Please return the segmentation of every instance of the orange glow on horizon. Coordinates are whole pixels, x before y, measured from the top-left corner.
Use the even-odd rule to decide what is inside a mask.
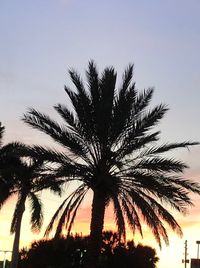
[[[144,225],[143,235],[143,239],[137,232],[134,236],[128,228],[127,231],[127,239],[129,240],[134,238],[135,243],[141,243],[145,245],[149,245],[155,248],[160,259],[158,266],[158,268],[181,267],[181,258],[183,257],[184,241],[186,239],[188,240],[189,254],[189,258],[196,257],[196,240],[200,239],[198,235],[200,227],[199,218],[200,207],[198,206],[200,199],[200,197],[192,196],[195,206],[191,207],[188,213],[185,217],[180,215],[181,214],[173,213],[173,214],[183,229],[183,237],[181,238],[171,231],[168,231],[170,243],[168,247],[163,244],[161,251],[156,243],[156,242],[148,228]],[[60,204],[61,200],[55,197],[47,197],[43,196],[45,205],[44,209],[45,213],[43,228],[39,234],[34,234],[30,232],[29,216],[30,216],[28,206],[23,218],[21,234],[20,248],[25,247],[29,247],[31,242],[43,238],[44,230],[53,214]],[[12,215],[17,200],[13,197],[2,209],[0,213],[0,250],[12,250],[13,235],[11,236],[9,232]],[[91,208],[89,204],[91,204],[91,194],[82,206],[78,212],[72,231],[73,233],[77,233],[88,236],[90,227]],[[106,211],[104,229],[107,230],[116,230],[115,220],[112,205]]]

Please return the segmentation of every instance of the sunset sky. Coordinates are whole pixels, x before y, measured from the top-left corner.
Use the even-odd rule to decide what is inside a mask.
[[[51,108],[54,104],[67,102],[66,95],[63,89],[63,84],[70,84],[67,73],[68,67],[75,67],[83,76],[89,60],[94,59],[100,71],[106,66],[114,65],[118,73],[118,79],[120,83],[122,71],[130,62],[135,64],[135,79],[137,88],[142,89],[151,86],[155,86],[154,105],[161,102],[168,104],[170,110],[160,125],[162,141],[182,141],[187,140],[200,141],[200,11],[200,0],[194,0],[139,0],[33,0],[0,0],[0,120],[6,128],[4,143],[17,140],[30,144],[56,146],[48,137],[26,126],[20,119],[29,107],[33,107],[58,119],[56,112]],[[136,240],[148,245],[155,246],[160,260],[157,268],[181,268],[184,248],[184,240],[188,240],[189,258],[196,257],[196,240],[200,240],[200,197],[192,196],[195,206],[189,209],[188,214],[184,217],[177,214],[176,217],[183,229],[184,235],[182,239],[169,231],[170,247],[164,247],[160,251],[150,233],[145,228],[145,235],[143,241],[136,235]],[[175,155],[190,166],[184,176],[200,182],[200,146],[188,150],[181,150]],[[0,249],[11,249],[13,237],[8,234],[15,200],[13,199],[0,211]],[[78,216],[74,230],[85,234],[89,232],[90,195],[85,202]],[[45,204],[45,217],[44,228],[61,200],[52,195],[43,193],[42,197]],[[27,210],[22,227],[21,246],[29,244],[31,240],[41,237],[42,233],[38,236],[31,234]],[[111,213],[107,213],[105,227],[109,229],[114,228],[114,221]]]

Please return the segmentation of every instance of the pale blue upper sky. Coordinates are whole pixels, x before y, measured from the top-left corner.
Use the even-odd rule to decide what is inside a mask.
[[[95,59],[101,71],[105,65],[114,65],[119,74],[129,62],[135,62],[135,78],[139,88],[155,86],[155,102],[167,102],[171,108],[169,116],[171,126],[182,132],[175,135],[185,138],[198,138],[199,130],[196,118],[200,115],[200,108],[198,108],[200,79],[200,55],[199,51],[200,45],[200,2],[196,0],[188,1],[184,0],[156,1],[121,1],[111,0],[107,1],[77,0],[45,0],[41,1],[13,0],[0,0],[0,34],[1,38],[0,55],[0,100],[1,114],[0,119],[11,132],[10,123],[14,124],[13,120],[18,120],[27,107],[32,106],[47,109],[64,98],[63,84],[67,82],[66,72],[69,67],[74,66],[81,72],[85,69],[89,59]]]
[[[137,1],[131,0],[24,0],[0,0],[0,120],[6,127],[6,133],[5,142],[15,140],[38,143],[45,142],[46,137],[41,135],[36,131],[32,131],[19,120],[28,107],[37,108],[54,116],[52,106],[57,103],[65,101],[64,84],[68,84],[69,78],[66,74],[69,67],[74,67],[82,73],[85,69],[89,59],[94,59],[101,70],[107,65],[114,65],[119,73],[119,81],[123,69],[131,62],[135,63],[135,75],[136,85],[141,89],[151,86],[155,86],[155,92],[154,103],[164,102],[168,104],[170,108],[168,115],[161,125],[164,140],[174,141],[181,140],[200,140],[200,15],[200,0],[143,0]],[[200,173],[198,157],[200,153],[200,148],[192,149],[190,154],[182,154],[183,158],[188,161],[192,168],[191,173],[196,175]]]

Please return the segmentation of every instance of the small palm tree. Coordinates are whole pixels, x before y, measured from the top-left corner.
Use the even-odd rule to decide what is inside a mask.
[[[17,202],[13,216],[11,226],[11,234],[15,234],[14,238],[12,255],[11,268],[16,268],[18,263],[19,247],[21,224],[23,214],[25,210],[25,206],[26,200],[30,201],[31,214],[31,218],[30,222],[32,231],[39,231],[41,227],[43,220],[42,204],[38,193],[44,189],[48,189],[52,190],[57,193],[61,194],[60,184],[51,176],[49,176],[49,167],[46,166],[44,161],[32,157],[27,159],[18,156],[19,152],[30,152],[30,148],[24,144],[18,143],[12,143],[0,148],[0,210],[6,202],[9,199],[13,196],[17,196]],[[3,133],[1,131],[1,138]]]
[[[14,172],[14,177],[8,181],[9,187],[9,198],[13,195],[17,195],[17,202],[13,216],[11,227],[11,233],[15,234],[13,246],[13,251],[12,255],[11,268],[17,268],[19,249],[20,233],[22,217],[25,210],[25,204],[28,199],[30,203],[31,215],[30,223],[32,231],[39,231],[42,225],[43,220],[42,203],[38,193],[45,189],[49,189],[55,191],[53,192],[61,193],[58,183],[54,179],[52,180],[46,171],[46,169],[44,166],[44,162],[33,158],[28,160],[19,159],[18,165],[15,165]],[[5,199],[3,203],[7,200]]]
[[[77,91],[72,90],[68,87],[64,88],[71,102],[73,109],[61,104],[55,105],[55,109],[65,122],[62,126],[48,116],[34,109],[29,110],[23,119],[29,125],[45,133],[64,148],[63,154],[40,147],[33,148],[37,154],[51,161],[55,160],[60,163],[56,176],[65,177],[66,182],[79,181],[77,189],[64,201],[55,214],[47,229],[46,234],[51,231],[55,222],[59,217],[56,235],[60,235],[63,228],[67,228],[69,233],[78,209],[89,189],[93,191],[92,211],[90,229],[89,267],[96,267],[97,258],[100,251],[105,211],[106,207],[112,202],[114,208],[115,218],[119,236],[125,238],[126,231],[125,224],[126,220],[134,233],[137,229],[142,236],[142,222],[146,223],[153,233],[159,245],[161,245],[161,238],[168,244],[168,234],[163,223],[167,223],[176,233],[181,234],[181,228],[172,215],[167,209],[166,205],[177,211],[184,213],[188,205],[192,203],[188,193],[192,192],[200,194],[200,184],[182,178],[182,173],[187,166],[182,162],[163,154],[178,148],[183,148],[197,144],[193,142],[169,143],[158,145],[160,131],[153,130],[169,109],[163,103],[150,109],[148,107],[153,95],[152,87],[140,93],[132,82],[133,66],[129,65],[123,75],[121,87],[116,90],[116,73],[113,67],[106,68],[100,76],[94,63],[90,62],[86,73],[87,79],[87,90],[77,71],[70,70],[69,74]]]

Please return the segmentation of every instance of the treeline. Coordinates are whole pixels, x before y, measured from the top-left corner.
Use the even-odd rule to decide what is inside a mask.
[[[85,268],[86,266],[87,252],[89,237],[76,234],[75,236],[71,235],[67,238],[63,237],[58,239],[34,241],[29,249],[23,248],[20,253],[19,268],[68,268]],[[98,268],[143,268],[155,268],[158,261],[155,249],[148,246],[144,246],[140,244],[135,245],[133,241],[123,242],[119,242],[119,238],[117,234],[107,230],[103,235],[101,251],[98,262]]]

